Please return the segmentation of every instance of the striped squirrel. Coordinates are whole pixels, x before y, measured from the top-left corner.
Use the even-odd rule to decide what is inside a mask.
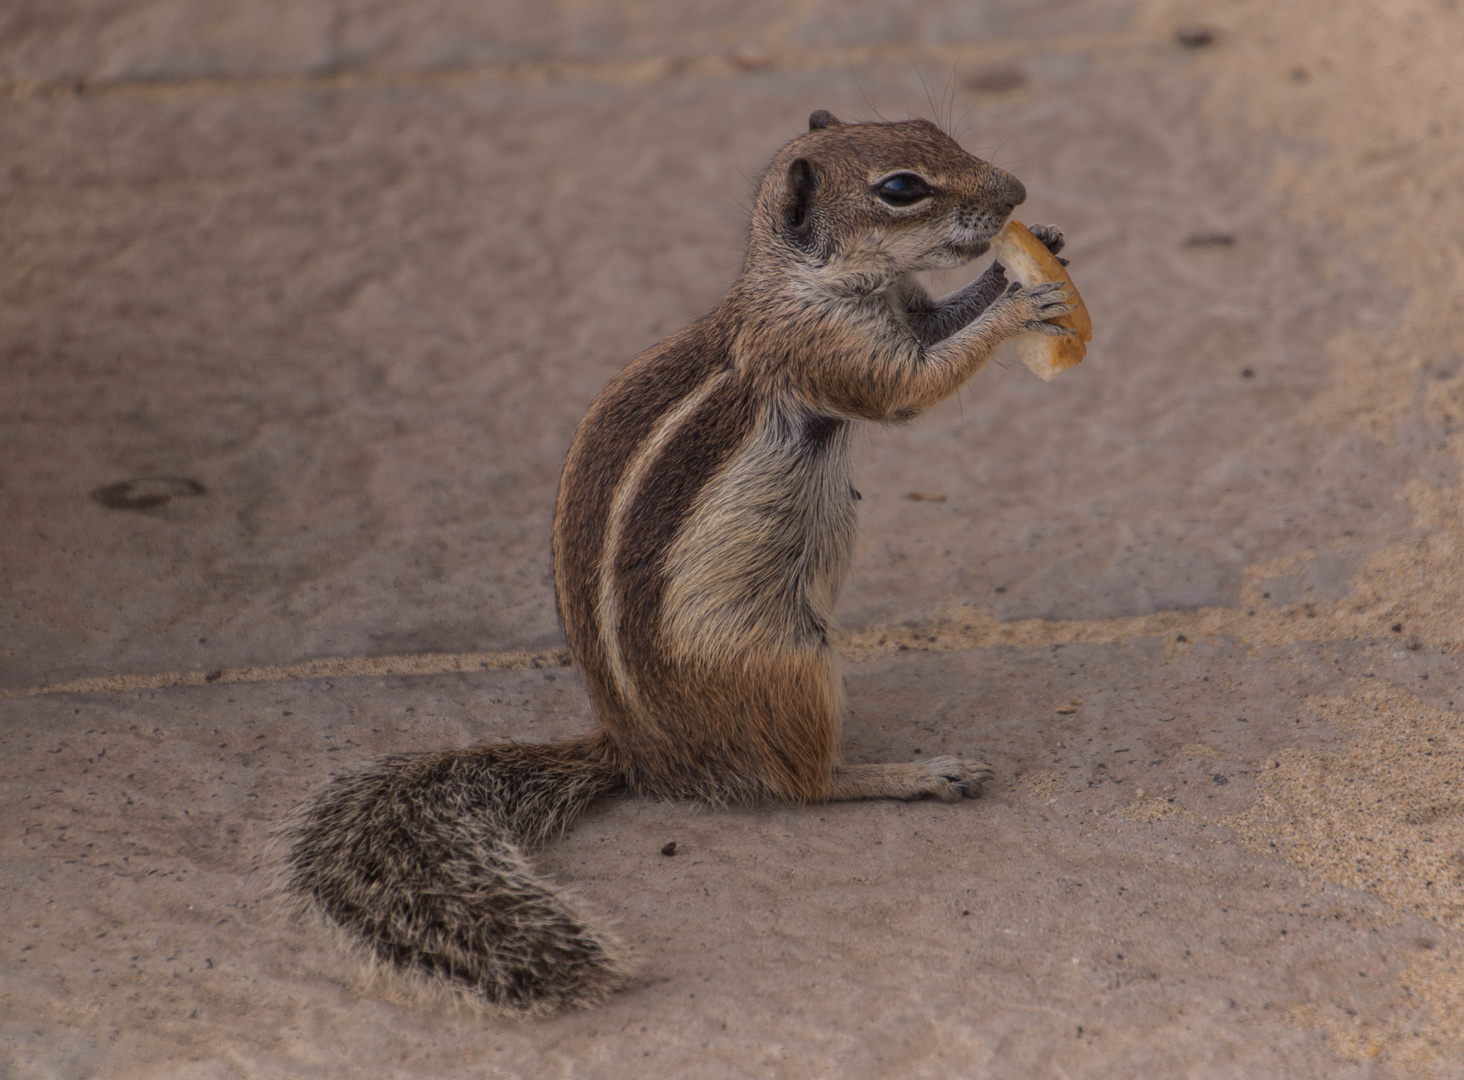
[[[999,264],[945,299],[933,300],[913,278],[914,271],[961,266],[981,255],[1027,193],[1017,178],[971,155],[929,121],[844,124],[821,109],[769,165],[756,195],[745,266],[719,307],[636,358],[600,393],[576,432],[563,471],[552,529],[558,612],[601,723],[591,734],[554,744],[499,744],[393,757],[330,783],[290,826],[286,887],[392,964],[441,978],[499,1005],[540,1013],[595,1002],[628,982],[625,949],[534,872],[524,854],[558,834],[597,797],[618,790],[714,803],[976,796],[993,771],[987,764],[942,757],[914,764],[841,764],[841,678],[829,637],[835,601],[849,568],[856,523],[849,459],[851,421],[904,422],[951,395],[981,368],[1001,342],[1021,333],[1071,334],[1045,321],[1073,310],[1062,284],[1008,285]],[[1036,235],[1055,253],[1063,245],[1060,231],[1039,228]]]

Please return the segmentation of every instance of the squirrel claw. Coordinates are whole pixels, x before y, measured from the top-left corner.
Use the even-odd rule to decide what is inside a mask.
[[[1033,320],[1024,325],[1025,331],[1039,333],[1047,336],[1062,337],[1069,337],[1078,336],[1077,330],[1044,320]]]

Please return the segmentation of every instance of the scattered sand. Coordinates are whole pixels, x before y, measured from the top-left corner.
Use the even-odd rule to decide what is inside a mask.
[[[1418,913],[1440,924],[1442,941],[1423,952],[1397,977],[1400,988],[1428,1003],[1429,1024],[1419,1031],[1412,1025],[1379,1031],[1340,1029],[1329,1019],[1328,1037],[1347,1057],[1374,1056],[1385,1047],[1400,1061],[1415,1064],[1453,1060],[1464,1048],[1464,1025],[1457,1007],[1464,998],[1464,966],[1459,962],[1458,933],[1464,926],[1464,723],[1458,710],[1432,707],[1401,690],[1372,680],[1351,696],[1308,700],[1308,712],[1339,726],[1347,735],[1347,749],[1337,755],[1283,751],[1262,775],[1261,794],[1250,808],[1226,822],[1256,850],[1272,849],[1315,876],[1375,895],[1396,907]]]

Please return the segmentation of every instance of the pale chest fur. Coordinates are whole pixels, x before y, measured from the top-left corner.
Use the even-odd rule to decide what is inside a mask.
[[[666,553],[666,585],[660,639],[669,655],[679,660],[713,660],[744,651],[818,648],[825,645],[835,602],[847,576],[855,530],[854,492],[849,472],[849,422],[813,412],[793,399],[774,397],[760,405],[751,431],[723,466],[705,485],[692,511]]]

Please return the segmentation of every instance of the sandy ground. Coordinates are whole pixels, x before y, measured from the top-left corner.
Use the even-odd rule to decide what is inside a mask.
[[[1464,498],[1464,94],[1464,8],[1450,0],[1347,3],[950,2],[357,4],[19,0],[0,13],[0,464],[0,1077],[311,1077],[1464,1077]],[[1089,360],[1049,385],[1006,363],[913,426],[864,436],[858,568],[842,608],[852,762],[967,753],[994,762],[999,779],[981,801],[719,811],[627,799],[603,803],[542,861],[616,925],[640,963],[637,985],[601,1008],[534,1022],[484,1015],[371,971],[272,896],[270,828],[325,778],[392,751],[575,734],[593,722],[553,614],[547,536],[557,471],[574,425],[597,389],[632,355],[714,304],[739,267],[749,191],[761,165],[816,107],[847,117],[934,115],[1028,184],[1023,220],[1060,223],[1097,328]],[[205,492],[138,510],[94,491],[159,475],[191,480]]]

